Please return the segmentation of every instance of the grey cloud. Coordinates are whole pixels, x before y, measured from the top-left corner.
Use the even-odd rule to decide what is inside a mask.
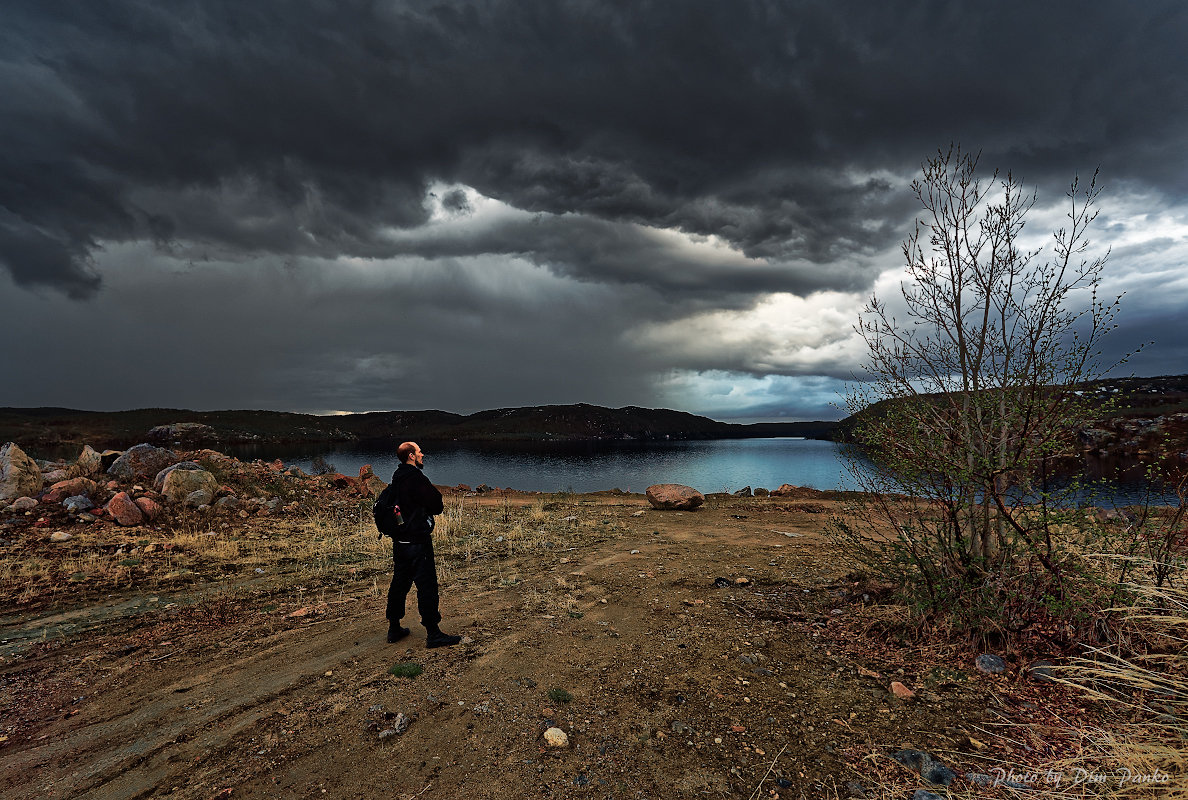
[[[827,264],[871,253],[896,241],[912,211],[882,174],[905,179],[932,148],[957,138],[1042,183],[1100,163],[1111,178],[1141,181],[1180,199],[1188,188],[1179,150],[1188,111],[1187,12],[1178,2],[1080,3],[1075,10],[1034,3],[686,2],[680,6],[515,0],[482,3],[374,2],[251,3],[199,0],[158,5],[98,0],[68,7],[29,1],[6,7],[0,117],[10,147],[0,151],[1,261],[21,285],[51,285],[83,297],[100,285],[89,261],[99,242],[139,240],[201,245],[217,253],[381,256],[385,227],[414,228],[425,221],[424,193],[431,182],[464,183],[522,209],[721,235],[750,255]],[[618,278],[575,253],[537,257],[607,281]],[[715,280],[730,287],[736,276],[728,270]]]

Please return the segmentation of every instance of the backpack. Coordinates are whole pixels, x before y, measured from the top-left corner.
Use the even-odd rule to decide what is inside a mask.
[[[380,538],[386,535],[395,539],[398,532],[405,522],[397,502],[395,482],[384,489],[376,500],[373,509],[373,516]]]

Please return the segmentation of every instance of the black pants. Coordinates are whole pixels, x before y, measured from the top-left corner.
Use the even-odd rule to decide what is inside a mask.
[[[386,616],[391,625],[397,625],[405,614],[405,601],[411,586],[415,583],[418,593],[418,606],[422,624],[429,630],[435,630],[441,619],[439,611],[439,591],[432,543],[420,544],[404,544],[394,541],[393,551],[394,571],[388,594]]]

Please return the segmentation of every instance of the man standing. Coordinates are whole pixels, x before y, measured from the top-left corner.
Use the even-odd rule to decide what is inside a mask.
[[[409,628],[401,627],[400,621],[404,615],[407,594],[414,582],[418,592],[418,607],[422,623],[427,632],[427,646],[431,648],[455,645],[461,641],[461,636],[444,634],[439,627],[440,619],[438,582],[431,535],[434,525],[434,516],[443,512],[442,495],[423,473],[423,452],[415,442],[404,442],[397,449],[398,459],[402,462],[393,475],[391,486],[404,521],[393,538],[394,572],[388,595],[386,616],[389,622],[388,642],[393,643],[410,634]]]

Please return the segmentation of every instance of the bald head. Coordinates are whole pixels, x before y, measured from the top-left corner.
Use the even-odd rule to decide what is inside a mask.
[[[397,450],[397,456],[400,462],[419,467],[423,466],[423,454],[419,445],[414,442],[409,441],[400,444]]]

